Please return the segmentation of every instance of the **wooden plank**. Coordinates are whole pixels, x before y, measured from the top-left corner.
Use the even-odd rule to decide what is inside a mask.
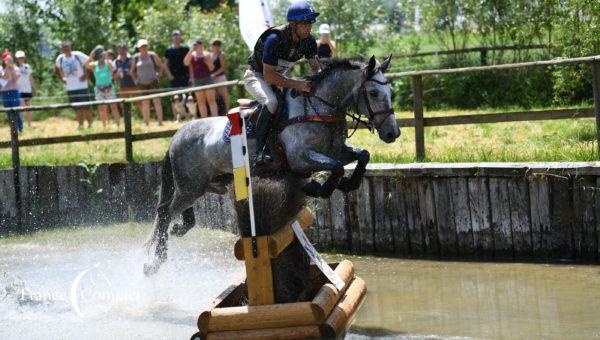
[[[592,62],[591,69],[592,81],[592,85],[595,107],[594,113],[596,125],[597,146],[600,146],[600,61]]]
[[[405,77],[424,76],[429,75],[452,74],[488,71],[534,67],[545,66],[570,64],[588,62],[600,61],[600,56],[592,56],[588,57],[570,58],[568,59],[552,60],[528,62],[509,64],[504,64],[488,66],[470,67],[447,69],[430,70],[420,71],[414,71],[391,73],[385,74],[386,78],[391,79]]]
[[[375,251],[374,242],[373,216],[372,191],[370,181],[368,177],[364,177],[361,186],[357,191],[358,203],[356,207],[358,212],[358,222],[360,238],[359,237],[361,253],[372,253]]]
[[[497,258],[513,258],[514,254],[513,249],[513,244],[511,226],[511,211],[509,202],[508,179],[504,178],[489,178],[489,182],[490,198],[493,235],[494,239],[494,253]]]
[[[377,177],[370,178],[372,186],[372,199],[373,207],[372,211],[373,217],[373,223],[375,248],[376,252],[386,254],[394,252],[394,237],[391,220],[393,220],[395,216],[393,209],[392,193],[388,188],[387,184],[388,180],[385,178]]]
[[[244,261],[245,261],[248,292],[248,302],[250,306],[269,305],[275,303],[273,284],[273,277],[271,267],[271,260],[269,255],[268,240],[268,236],[256,237],[258,253],[258,257],[253,257],[252,244],[252,238],[242,238],[244,253]]]
[[[419,199],[419,186],[418,179],[414,178],[404,180],[405,196],[401,198],[403,199],[407,217],[407,224],[409,239],[409,246],[410,254],[418,256],[426,254],[425,232],[421,219]]]
[[[469,197],[468,182],[467,178],[462,178],[456,177],[454,178],[450,178],[448,183],[451,197],[451,202],[454,218],[454,224],[456,228],[458,251],[458,255],[471,257],[475,254],[476,248],[473,233],[471,219],[469,201]]]
[[[548,239],[550,247],[550,254],[553,259],[572,259],[574,255],[573,232],[573,222],[574,218],[573,214],[572,183],[570,178],[566,177],[551,176],[549,179],[551,192],[551,215],[550,228],[548,234]]]
[[[345,205],[346,215],[346,223],[348,230],[349,237],[348,248],[351,252],[356,254],[360,254],[360,237],[358,219],[358,211],[357,207],[358,197],[358,190],[357,190],[346,193]]]
[[[41,206],[40,217],[44,226],[54,226],[57,222],[61,221],[58,208],[58,186],[56,174],[56,168],[48,166],[42,166],[38,168],[38,179],[37,181]]]
[[[547,45],[539,44],[534,44],[532,45],[525,45],[503,46],[479,47],[461,49],[453,50],[446,50],[425,52],[413,53],[406,54],[402,53],[400,54],[394,55],[394,58],[411,58],[429,56],[449,55],[456,54],[462,54],[475,52],[492,51],[518,50],[531,49],[544,49],[549,47]]]
[[[18,215],[15,198],[15,191],[13,177],[13,170],[0,170],[0,197],[3,199],[0,199],[0,234],[16,227],[16,218]]]
[[[410,255],[409,232],[408,225],[409,225],[405,202],[405,198],[407,194],[405,187],[405,180],[401,178],[396,178],[392,177],[387,180],[387,186],[390,197],[389,203],[390,205],[390,226],[392,230],[394,243],[394,250],[397,255]]]
[[[424,126],[428,127],[433,126],[444,126],[470,124],[496,123],[507,122],[532,121],[544,120],[567,119],[594,118],[594,110],[590,108],[579,108],[577,109],[565,109],[549,110],[533,111],[511,112],[490,113],[484,114],[460,115],[424,118]]]
[[[207,313],[202,315],[198,322],[201,327],[198,328],[209,331],[208,333],[216,331],[227,331],[261,329],[313,325],[317,325],[323,320],[318,320],[316,316],[311,302],[298,302],[294,303],[277,304],[258,306],[246,306],[236,307],[216,308]]]
[[[596,178],[596,189],[594,190],[595,204],[595,214],[596,218],[595,229],[596,230],[595,237],[595,243],[592,242],[592,245],[595,249],[592,249],[593,252],[595,250],[595,255],[589,257],[597,261],[600,259],[600,193],[597,188],[600,188],[600,178]],[[593,239],[594,237],[592,236],[589,238]]]
[[[440,254],[438,234],[437,226],[436,222],[435,201],[433,189],[433,179],[429,178],[421,178],[418,182],[418,196],[420,220],[425,242],[425,250],[428,255],[434,255],[438,256]]]
[[[330,199],[331,216],[332,224],[332,237],[333,249],[337,251],[345,251],[349,249],[349,230],[346,223],[345,201],[346,197],[340,190],[335,190]]]
[[[494,252],[493,226],[491,220],[491,213],[490,194],[489,190],[488,179],[483,177],[471,177],[466,181],[468,182],[469,208],[474,241],[477,253],[481,257],[492,257]]]
[[[417,160],[425,159],[425,150],[424,131],[423,108],[423,95],[422,80],[420,76],[413,76],[412,79],[413,101],[413,106],[415,125],[415,138],[416,156]]]
[[[131,163],[135,160],[133,160],[132,131],[131,103],[123,103],[124,121],[124,136],[126,160],[127,162]]]
[[[332,245],[331,217],[330,204],[330,199],[329,198],[325,199],[321,199],[319,205],[321,208],[318,217],[318,241],[319,249],[323,250],[327,250],[331,249]]]
[[[528,184],[525,177],[516,177],[508,180],[509,201],[510,209],[510,215],[512,230],[512,234],[514,254],[516,258],[529,258],[533,255],[532,238],[530,214],[530,198]]]
[[[206,337],[207,340],[217,340],[221,339],[226,340],[232,339],[241,340],[268,339],[288,339],[321,338],[321,333],[319,327],[315,325],[309,326],[302,326],[286,327],[262,329],[231,331],[225,331],[208,333]],[[199,336],[191,338],[195,340],[199,340],[203,338]]]
[[[458,248],[455,221],[454,211],[452,204],[451,196],[448,181],[449,183],[449,178],[434,178],[432,184],[434,195],[436,223],[439,242],[440,254],[447,257],[455,257],[458,253]]]
[[[573,198],[575,219],[574,228],[574,243],[576,254],[579,259],[588,260],[594,258],[597,249],[596,226],[595,199],[595,194],[597,193],[596,182],[596,177],[586,176],[585,177],[575,178],[573,185]]]
[[[547,258],[549,255],[549,251],[550,247],[548,235],[550,227],[550,223],[551,217],[550,213],[551,209],[550,188],[549,182],[547,176],[531,176],[529,181],[531,222],[532,236],[532,246],[533,253],[536,258]]]

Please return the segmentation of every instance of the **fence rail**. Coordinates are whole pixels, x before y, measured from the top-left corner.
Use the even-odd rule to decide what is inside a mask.
[[[586,57],[485,66],[461,68],[418,71],[390,73],[385,75],[390,79],[395,79],[408,77],[412,78],[413,104],[414,118],[397,119],[400,127],[415,127],[415,139],[416,159],[421,160],[425,158],[425,127],[453,125],[546,120],[576,118],[596,118],[596,141],[600,143],[600,56]],[[595,108],[568,109],[480,114],[447,116],[448,117],[425,117],[422,77],[429,76],[475,72],[484,72],[532,67],[557,66],[578,63],[585,63],[590,65],[592,79]],[[177,130],[171,130],[137,134],[132,133],[131,105],[137,102],[150,99],[168,97],[179,94],[231,86],[236,86],[238,91],[238,97],[243,97],[244,91],[241,80],[234,80],[205,86],[195,87],[125,99],[118,99],[70,104],[57,104],[10,108],[0,108],[0,112],[8,112],[11,131],[11,141],[0,141],[0,148],[11,148],[15,192],[18,204],[20,200],[20,188],[19,171],[15,171],[20,165],[19,148],[28,146],[116,139],[124,139],[127,162],[133,162],[133,142],[152,139],[171,137]],[[123,105],[124,119],[124,131],[120,132],[28,139],[19,141],[15,111],[29,111],[50,110],[105,105],[114,103]]]

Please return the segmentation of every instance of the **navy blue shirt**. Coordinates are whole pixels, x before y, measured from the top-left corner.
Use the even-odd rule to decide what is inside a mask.
[[[292,35],[290,25],[284,25],[276,27],[270,28],[261,35],[256,44],[253,52],[248,61],[251,69],[258,72],[262,73],[262,69],[263,63],[277,67],[277,72],[281,74],[285,73],[290,67],[292,63],[298,61],[303,57],[309,59],[317,56],[317,46],[316,41],[311,35],[303,39],[294,44],[292,41]]]
[[[277,34],[273,33],[269,35],[265,41],[263,52],[263,63],[270,65],[277,66],[279,57],[280,47],[280,38]],[[299,44],[298,49],[299,55],[308,59],[315,57],[317,54],[317,45],[315,39],[308,39],[307,43]]]

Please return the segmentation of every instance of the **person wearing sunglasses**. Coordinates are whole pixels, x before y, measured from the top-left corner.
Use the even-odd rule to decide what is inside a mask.
[[[319,70],[319,63],[317,57],[317,42],[311,35],[311,28],[319,15],[307,1],[298,1],[289,6],[286,17],[288,24],[278,26],[267,29],[259,38],[248,61],[249,67],[243,78],[246,90],[263,106],[256,123],[257,149],[254,159],[255,166],[269,163],[272,159],[267,142],[267,138],[278,107],[277,97],[272,87],[290,88],[309,93],[311,89],[311,81],[290,79],[289,74],[294,63],[303,57],[307,59],[312,71],[315,72]]]

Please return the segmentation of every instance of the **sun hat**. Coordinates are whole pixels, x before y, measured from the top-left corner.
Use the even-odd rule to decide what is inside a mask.
[[[148,46],[148,41],[145,39],[141,39],[137,41],[136,48],[139,48],[145,45]]]
[[[318,33],[321,34],[330,34],[331,30],[330,31],[330,26],[327,24],[322,24],[319,26]]]
[[[21,58],[25,57],[25,55],[24,51],[18,51],[15,53],[15,57],[17,58]]]
[[[3,61],[10,57],[12,58],[12,55],[10,51],[4,51],[2,54],[2,59]]]

